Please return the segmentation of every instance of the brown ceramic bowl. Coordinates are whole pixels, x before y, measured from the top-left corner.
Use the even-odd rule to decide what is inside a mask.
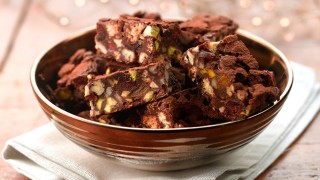
[[[94,40],[95,30],[91,28],[66,39],[43,53],[35,62],[32,68],[31,75],[31,82],[34,93],[42,108],[48,117],[63,135],[78,145],[86,150],[127,166],[140,169],[159,171],[183,169],[197,166],[209,163],[245,145],[250,142],[266,128],[279,112],[289,93],[293,82],[293,73],[288,61],[284,55],[272,45],[258,37],[242,30],[237,31],[240,38],[248,47],[252,53],[258,60],[262,68],[272,70],[275,74],[277,86],[280,88],[281,94],[280,100],[275,102],[272,106],[257,114],[243,120],[199,127],[193,127],[170,129],[153,129],[122,127],[113,125],[103,124],[82,118],[72,114],[56,106],[49,100],[51,93],[49,86],[53,86],[57,79],[56,75],[59,68],[77,49],[81,48],[94,49]]]

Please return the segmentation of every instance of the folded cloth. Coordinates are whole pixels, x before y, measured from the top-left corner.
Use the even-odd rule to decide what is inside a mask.
[[[252,142],[240,149],[211,164],[186,170],[167,172],[154,172],[132,169],[115,164],[102,157],[94,155],[84,150],[73,143],[66,138],[50,123],[32,131],[7,141],[3,154],[4,160],[9,163],[19,172],[32,179],[133,179],[152,180],[156,179],[160,180],[165,179],[233,179],[246,178],[253,179],[269,166],[299,135],[312,120],[314,116],[318,111],[320,106],[320,85],[315,71],[299,64],[292,63],[294,71],[294,83],[290,94],[280,113],[264,132],[263,132]]]

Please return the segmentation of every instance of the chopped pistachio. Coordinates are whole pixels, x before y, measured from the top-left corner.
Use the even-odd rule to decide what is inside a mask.
[[[72,95],[70,91],[68,90],[59,90],[57,96],[58,94],[58,98],[62,100],[67,100],[71,99]]]
[[[107,123],[104,119],[100,118],[98,118],[98,120],[100,123],[107,124]]]
[[[134,101],[130,98],[126,98],[125,100],[130,103],[132,103]]]
[[[96,108],[99,110],[101,110],[103,102],[104,102],[104,99],[103,98],[99,98],[97,102],[96,103]]]
[[[110,113],[112,109],[112,106],[107,104],[104,109],[104,110],[106,113]]]
[[[121,96],[121,97],[125,97],[124,98],[128,96],[130,93],[130,91],[122,91]]]
[[[176,50],[176,48],[172,46],[169,46],[169,47],[167,51],[168,56],[171,57],[173,56]]]
[[[117,104],[117,102],[114,98],[110,97],[109,96],[106,100],[106,105],[108,105],[113,106]]]
[[[239,114],[243,115],[248,116],[251,110],[251,106],[249,105]]]
[[[207,73],[208,73],[208,72],[206,68],[204,68],[200,70],[200,73],[203,75]]]
[[[150,102],[153,98],[154,94],[154,91],[150,91],[146,93],[144,97],[144,101],[146,102]]]
[[[160,45],[159,41],[156,41],[154,42],[156,51],[158,50]]]
[[[113,82],[113,84],[118,84],[118,80],[114,79],[112,80]]]
[[[129,70],[129,72],[130,76],[133,81],[136,81],[137,75],[137,71],[135,70]]]
[[[177,53],[176,60],[180,60],[182,57],[182,53],[180,51]]]
[[[159,35],[160,29],[159,27],[155,26],[149,26],[151,25],[147,26],[143,32],[143,36],[145,37],[148,36],[155,37],[155,38]]]
[[[107,75],[111,73],[111,69],[108,67],[106,70],[105,74]]]

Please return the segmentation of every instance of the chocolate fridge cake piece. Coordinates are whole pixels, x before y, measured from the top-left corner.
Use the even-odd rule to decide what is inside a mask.
[[[208,40],[211,41],[218,41],[222,39],[224,37],[228,35],[234,34],[235,32],[238,28],[238,24],[237,24],[232,20],[226,17],[222,16],[215,16],[207,14],[203,14],[205,15],[201,15],[195,16],[189,20],[183,22],[179,24],[179,26],[182,31],[181,41],[187,48],[191,47],[196,46]]]
[[[180,58],[182,54],[180,50],[179,39],[181,32],[176,22],[168,22],[155,17],[149,17],[150,14],[138,14],[135,16],[125,15],[121,16],[117,19],[112,19],[102,18],[97,23],[95,41],[98,52],[105,55],[111,55],[119,62],[123,62],[127,64],[138,64],[145,65],[150,63],[163,61],[164,57],[168,57],[176,60]]]
[[[151,128],[167,128],[186,127],[207,125],[219,122],[219,114],[216,110],[212,109],[209,103],[205,97],[201,93],[197,87],[194,87],[180,91],[169,96],[163,99],[148,104],[142,109],[141,113],[141,123],[142,127]]]
[[[117,62],[112,59],[112,57],[100,57],[90,51],[86,51],[85,49],[78,49],[74,54],[69,60],[68,62],[63,65],[60,69],[58,73],[59,78],[57,82],[57,87],[55,91],[55,97],[59,103],[58,102],[58,106],[73,109],[72,112],[80,111],[87,107],[84,97],[84,88],[87,83],[87,74],[96,75],[109,74],[116,71],[120,70],[124,70],[133,66],[122,63]]]
[[[242,119],[264,109],[279,98],[279,90],[275,85],[273,73],[271,71],[263,70],[259,70],[259,64],[242,41],[238,40],[237,35],[230,35],[217,42],[207,41],[200,45],[189,49],[184,53],[180,62],[182,66],[188,70],[188,74],[191,79],[198,84],[198,87],[202,90],[202,94],[209,100],[211,105],[214,110],[218,110],[221,117],[225,120],[230,120],[230,121]]]
[[[102,114],[107,114],[123,110],[140,105],[151,102],[169,95],[173,91],[173,87],[172,83],[174,78],[170,70],[170,63],[166,62],[162,62],[160,63],[152,63],[145,66],[131,68],[127,70],[114,72],[114,73],[97,76],[88,76],[88,83],[85,88],[85,98],[89,101],[91,108],[91,116],[95,117]]]

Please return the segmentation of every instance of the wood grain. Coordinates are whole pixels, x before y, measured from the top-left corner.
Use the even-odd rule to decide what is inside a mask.
[[[74,32],[74,30],[63,27],[51,20],[46,16],[35,1],[31,5],[18,34],[8,60],[3,70],[0,75],[0,115],[1,119],[0,132],[0,148],[3,149],[5,143],[8,139],[29,131],[49,122],[35,100],[29,82],[29,74],[30,68],[33,62],[42,51],[51,46],[59,40],[63,39]],[[276,162],[258,177],[258,179],[320,179],[320,133],[319,129],[320,125],[320,115],[318,114],[313,122],[305,131],[300,138],[296,140]],[[320,71],[320,41],[311,38],[291,43],[283,42],[272,42],[292,60],[312,67]],[[23,3],[19,4],[11,4],[7,2],[0,2],[0,21],[6,28],[0,28],[0,35],[1,42],[0,51],[0,57],[4,54],[9,42],[9,38]],[[0,162],[0,179],[16,179],[21,180],[27,178],[19,174],[8,164],[1,159]]]

